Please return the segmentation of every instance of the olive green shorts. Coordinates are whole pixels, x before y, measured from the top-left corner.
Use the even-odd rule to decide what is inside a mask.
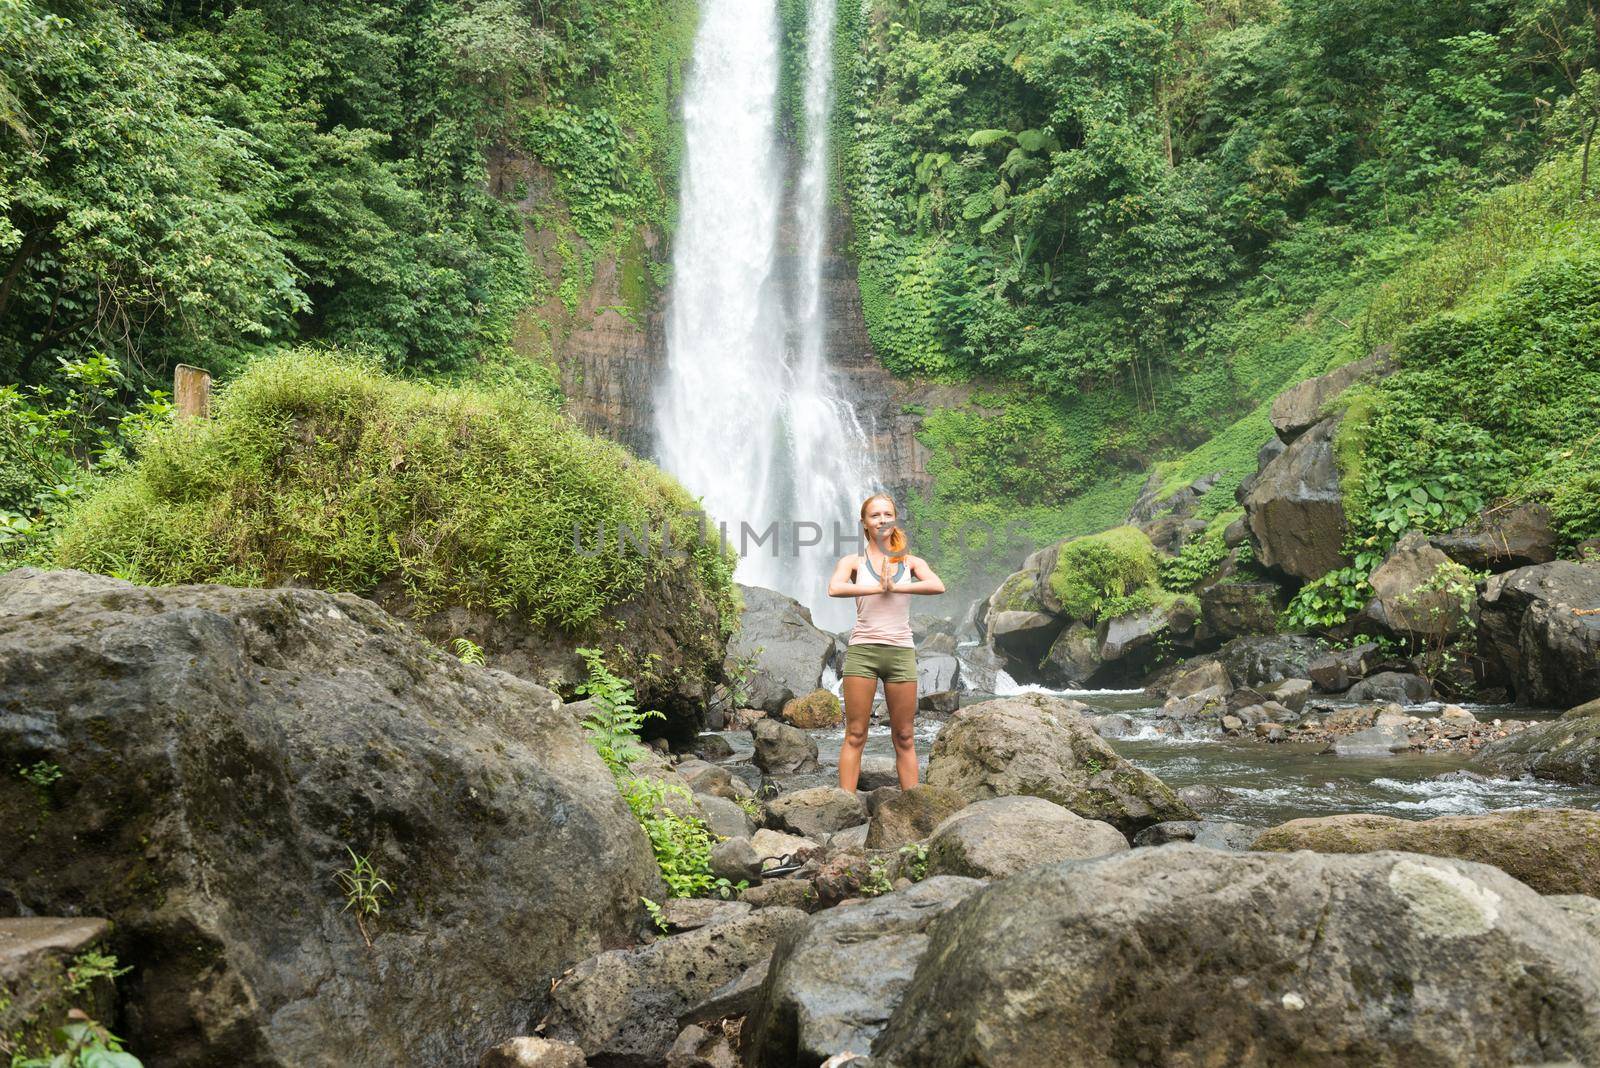
[[[858,643],[847,646],[842,676],[872,677],[887,682],[916,682],[918,677],[914,648],[876,643]]]

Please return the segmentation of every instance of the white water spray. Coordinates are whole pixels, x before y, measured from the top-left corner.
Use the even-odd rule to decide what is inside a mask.
[[[779,271],[784,182],[777,132],[779,29],[774,0],[704,0],[684,104],[685,154],[667,331],[667,365],[656,414],[659,461],[702,499],[713,522],[727,523],[730,543],[740,549],[743,523],[759,535],[776,522],[780,540],[748,541],[737,574],[740,581],[781,590],[810,607],[817,625],[837,630],[849,624],[854,606],[825,596],[825,586],[836,552],[833,531],[854,535],[860,501],[877,486],[869,441],[825,360],[826,320],[822,267],[828,232],[828,141],[835,0],[813,0],[808,18],[803,113],[805,141],[791,208],[797,242],[790,272]],[[796,542],[817,537],[821,543],[803,547]]]

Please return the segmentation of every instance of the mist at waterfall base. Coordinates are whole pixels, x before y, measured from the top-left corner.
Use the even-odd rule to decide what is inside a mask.
[[[700,499],[708,515],[731,530],[780,528],[775,551],[740,553],[737,580],[782,591],[809,607],[818,626],[837,631],[850,624],[852,605],[825,595],[835,556],[828,539],[802,545],[800,522],[853,525],[862,500],[882,487],[867,433],[827,364],[822,263],[828,235],[828,143],[835,0],[813,0],[808,14],[801,144],[795,167],[779,133],[780,24],[775,0],[703,0],[683,102],[685,147],[671,289],[668,296],[665,371],[657,390],[656,449],[658,463]]]

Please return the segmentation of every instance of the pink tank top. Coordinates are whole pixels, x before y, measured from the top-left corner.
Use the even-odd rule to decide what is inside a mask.
[[[905,647],[915,647],[909,619],[912,594],[892,592],[856,597],[856,621],[849,639],[848,645],[868,643]],[[897,583],[907,576],[908,566],[902,560],[891,581]],[[862,561],[868,574],[876,581],[880,579],[868,558],[862,555]]]

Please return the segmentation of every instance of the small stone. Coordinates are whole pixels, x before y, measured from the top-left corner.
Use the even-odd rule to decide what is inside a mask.
[[[816,907],[816,899],[810,881],[798,879],[776,879],[741,891],[740,900],[757,909],[773,907],[792,907],[810,910]]]
[[[485,1052],[479,1060],[479,1068],[584,1068],[587,1062],[582,1049],[573,1043],[526,1036],[512,1039]]]
[[[737,837],[716,843],[711,847],[709,864],[713,875],[733,883],[741,881],[757,882],[761,879],[762,858],[756,851],[749,838]]]

